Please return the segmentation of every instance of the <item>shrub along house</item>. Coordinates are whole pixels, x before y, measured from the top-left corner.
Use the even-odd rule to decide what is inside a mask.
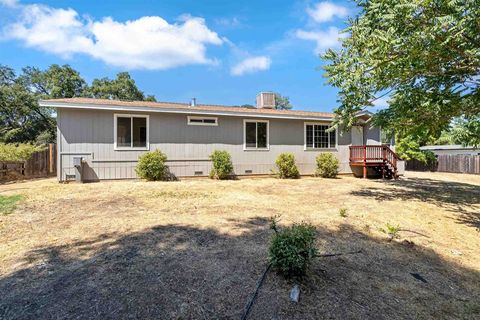
[[[257,97],[256,108],[251,108],[196,104],[194,98],[190,104],[158,102],[121,101],[80,98],[41,100],[40,105],[44,107],[55,107],[57,112],[58,180],[63,181],[75,178],[75,174],[84,181],[136,178],[135,169],[139,156],[148,151],[159,149],[167,155],[170,171],[178,177],[193,176],[207,176],[211,168],[209,156],[214,150],[225,150],[231,153],[235,174],[241,175],[269,174],[275,167],[275,160],[281,152],[289,152],[294,154],[300,174],[313,174],[315,170],[315,157],[322,152],[333,152],[340,161],[340,173],[362,172],[363,167],[379,171],[383,168],[394,174],[398,169],[394,153],[386,146],[381,146],[379,128],[370,126],[366,121],[371,117],[367,112],[358,116],[358,125],[347,132],[328,131],[334,117],[332,113],[283,110],[274,110],[274,94],[261,92]]]

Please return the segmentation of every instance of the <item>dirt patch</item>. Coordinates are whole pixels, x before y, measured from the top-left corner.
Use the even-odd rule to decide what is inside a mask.
[[[315,262],[306,278],[298,281],[301,288],[300,303],[291,304],[288,295],[293,284],[270,271],[248,319],[315,319],[324,318],[347,319],[479,318],[480,308],[480,232],[477,226],[480,209],[480,176],[427,173],[408,173],[407,178],[394,182],[343,177],[339,179],[303,178],[298,180],[248,179],[233,181],[190,180],[162,183],[128,181],[87,184],[59,184],[54,180],[38,180],[0,186],[1,195],[22,195],[24,199],[12,214],[0,217],[0,289],[0,319],[99,318],[226,319],[241,317],[246,303],[266,265],[267,248],[271,233],[268,227],[270,216],[281,214],[280,226],[305,220],[318,227],[318,246],[321,253],[362,250],[361,254],[320,259]],[[387,223],[400,226],[399,239],[389,242],[381,230]],[[346,218],[339,215],[339,208],[348,209]],[[426,282],[413,278],[412,273],[420,275]]]

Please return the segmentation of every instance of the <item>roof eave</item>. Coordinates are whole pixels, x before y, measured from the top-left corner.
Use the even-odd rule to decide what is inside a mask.
[[[248,117],[276,119],[308,120],[327,121],[332,121],[333,117],[314,116],[310,116],[271,114],[264,114],[252,112],[236,112],[224,111],[202,110],[195,110],[193,106],[192,109],[178,108],[162,108],[142,106],[128,106],[96,104],[71,103],[59,102],[47,100],[40,100],[39,105],[43,107],[64,108],[78,109],[97,110],[125,111],[144,112],[167,113],[187,114],[210,115],[225,116]]]

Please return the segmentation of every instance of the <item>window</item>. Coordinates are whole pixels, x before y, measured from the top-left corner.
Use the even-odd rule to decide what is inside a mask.
[[[269,136],[268,131],[269,123],[268,121],[254,120],[244,120],[244,150],[268,150],[269,146]]]
[[[218,118],[214,117],[202,117],[192,116],[188,116],[187,120],[187,124],[190,125],[196,125],[213,126],[217,126],[218,124]]]
[[[305,149],[319,149],[336,148],[336,129],[330,132],[326,131],[331,127],[325,124],[305,123]]]
[[[115,114],[114,119],[114,146],[115,150],[147,150],[149,147],[149,141],[148,125],[149,117],[146,115],[135,115]]]

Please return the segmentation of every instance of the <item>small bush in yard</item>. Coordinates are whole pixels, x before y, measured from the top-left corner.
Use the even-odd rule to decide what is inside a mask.
[[[276,165],[278,169],[278,171],[279,177],[283,179],[294,178],[294,179],[299,177],[299,172],[297,167],[295,163],[295,158],[293,154],[289,153],[283,153],[278,156],[278,157],[276,161]]]
[[[317,252],[315,245],[316,232],[315,227],[309,224],[301,223],[303,224],[295,224],[285,228],[275,233],[272,239],[269,250],[269,259],[272,266],[274,268],[281,274],[288,278],[295,276],[304,276],[312,260],[316,256]]]
[[[215,179],[226,179],[230,178],[233,174],[233,166],[230,154],[226,151],[222,150],[215,150],[210,156],[212,163],[213,167],[210,173],[210,178]]]
[[[140,157],[136,168],[136,172],[140,177],[149,181],[168,180],[169,176],[168,166],[166,164],[167,156],[159,150],[148,152]]]
[[[326,178],[335,178],[338,174],[339,161],[338,160],[332,153],[322,153],[317,156],[316,161],[317,167],[316,171],[316,175]]]
[[[401,225],[392,225],[388,223],[386,225],[386,229],[379,229],[383,232],[386,233],[390,240],[397,238],[399,238],[399,232],[401,231],[400,226]]]
[[[348,216],[347,213],[347,209],[345,208],[340,208],[339,213],[340,216],[344,218]]]

